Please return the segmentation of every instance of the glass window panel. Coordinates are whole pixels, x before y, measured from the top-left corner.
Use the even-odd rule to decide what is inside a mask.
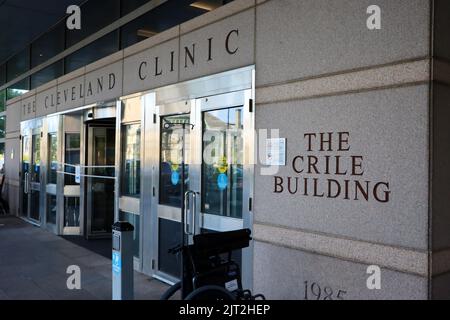
[[[64,161],[67,165],[65,165],[64,172],[69,173],[75,174],[75,167],[69,165],[79,165],[80,163],[80,133],[66,133],[65,138],[65,157]],[[65,185],[79,185],[75,181],[75,176],[67,174],[65,174]]]
[[[97,60],[98,60],[115,52],[118,50],[118,32],[117,30],[108,34],[88,45],[70,55],[65,58],[65,72],[69,73],[82,67]]]
[[[0,112],[4,112],[6,109],[6,90],[1,90],[0,93]]]
[[[1,116],[0,119],[0,139],[1,139],[5,138],[6,128],[6,116]]]
[[[49,148],[48,155],[48,162],[49,160],[48,166],[49,170],[48,171],[48,177],[47,183],[50,184],[56,184],[57,182],[57,164],[58,166],[57,159],[57,134],[55,133],[50,133],[48,136],[48,144]]]
[[[64,162],[68,165],[64,165],[64,172],[68,173],[75,174],[75,167],[69,165],[80,165],[80,132],[69,132],[64,134]],[[73,197],[64,197],[64,227],[80,227],[80,198],[77,196]],[[75,182],[75,176],[68,174],[64,174],[64,185],[74,185],[79,186],[79,184]]]
[[[29,77],[26,78],[16,83],[7,89],[7,100],[12,99],[25,93],[29,91]]]
[[[199,1],[193,0],[168,0],[168,2],[172,11],[172,17],[176,18],[180,15],[185,15],[182,11],[195,10],[197,11],[197,15],[205,13],[217,8],[218,7],[226,4],[234,0],[203,0]],[[122,16],[123,16],[129,13],[150,1],[151,0],[127,0],[122,2]]]
[[[47,223],[56,224],[56,220],[57,204],[56,195],[47,194]]]
[[[202,165],[202,212],[212,214],[232,217],[237,218],[242,218],[243,178],[243,118],[242,107],[211,111],[203,113],[203,151],[204,157]]]
[[[64,227],[79,227],[80,225],[80,198],[78,197],[64,197]]]
[[[112,222],[114,217],[114,180],[94,177],[87,177],[86,181],[90,192],[90,196],[88,202],[88,209],[91,213],[91,231],[101,233],[105,232],[110,234]],[[108,177],[115,177],[115,172],[114,168],[115,160],[115,127],[93,127],[89,130],[92,140],[92,151],[88,158],[90,158],[89,165],[96,166],[96,168],[87,168],[87,174]]]
[[[2,65],[0,65],[0,86],[5,84],[6,82],[6,63]]]
[[[30,203],[30,218],[36,220],[36,221],[40,221],[40,212],[39,208],[40,198],[40,192],[36,190],[31,190]]]
[[[68,30],[66,34],[67,40],[67,47],[74,45],[88,36],[98,31],[117,20],[120,16],[120,0],[90,0],[81,5],[82,19],[82,26],[80,30]]]
[[[122,10],[121,8],[122,16],[123,16],[129,13],[138,8],[146,3],[150,1],[151,0],[125,0],[127,1],[122,1]]]
[[[161,133],[160,164],[159,203],[162,204],[177,207],[181,207],[181,180],[182,172],[181,168],[182,158],[183,133],[182,126],[176,124],[190,123],[190,114],[183,115],[166,116],[161,118]],[[185,129],[185,159],[189,159],[189,152],[190,148],[189,143],[189,129]],[[185,190],[188,190],[189,180],[189,167],[185,160]],[[175,124],[168,128],[164,124]]]
[[[27,47],[19,53],[17,54],[13,57],[7,62],[7,80],[8,82],[13,80],[17,77],[29,70],[30,66],[30,54],[29,47]]]
[[[140,148],[141,128],[140,124],[131,124],[122,126],[123,137],[122,142],[122,195],[138,197],[140,194]]]
[[[207,12],[207,10],[189,5],[194,1],[184,0],[169,0],[143,15],[135,19],[121,28],[121,48],[125,48],[150,37],[154,35]]]
[[[135,214],[122,211],[120,211],[119,214],[119,220],[128,222],[134,226],[132,251],[134,256],[135,257],[139,258],[140,256],[140,243],[139,239],[140,231],[140,216]]]
[[[26,135],[25,134],[22,138],[22,170],[23,174],[21,175],[22,181],[22,193],[24,192],[25,180],[26,177],[25,173],[28,173],[30,169],[30,136]],[[28,198],[25,194],[22,198],[22,215],[27,215],[28,213]]]
[[[40,152],[41,138],[40,134],[34,134],[33,136],[32,143],[32,147],[33,155],[32,160],[33,158],[33,164],[31,172],[31,181],[34,182],[40,182],[40,171],[41,157]]]
[[[0,173],[4,173],[4,163],[5,157],[4,159],[5,151],[5,143],[0,143]]]
[[[41,36],[32,43],[31,48],[31,68],[35,67],[60,53],[64,50],[65,42],[64,36],[65,34],[65,29],[66,25],[64,20],[55,27],[48,32]]]
[[[31,76],[31,89],[38,87],[63,75],[63,70],[64,62],[65,61],[61,60],[37,72]]]

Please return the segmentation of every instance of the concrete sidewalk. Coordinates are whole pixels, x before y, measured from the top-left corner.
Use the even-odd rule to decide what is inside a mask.
[[[11,299],[53,299],[57,300],[76,299],[95,299],[110,300],[112,295],[111,290],[111,260],[108,258],[56,235],[31,225],[15,217],[0,217],[0,300]],[[139,273],[135,272],[135,299],[158,299],[168,286],[159,281]],[[66,285],[69,274],[66,274],[67,266],[76,265],[81,268],[81,290],[69,290]]]

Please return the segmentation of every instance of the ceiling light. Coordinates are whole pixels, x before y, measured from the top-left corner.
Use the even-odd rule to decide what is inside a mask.
[[[147,29],[138,29],[137,31],[137,35],[141,37],[145,37],[148,38],[153,36],[157,34],[158,33]]]
[[[207,0],[203,1],[198,1],[191,4],[189,6],[208,11],[211,11],[221,6],[221,2],[223,1],[213,0]]]

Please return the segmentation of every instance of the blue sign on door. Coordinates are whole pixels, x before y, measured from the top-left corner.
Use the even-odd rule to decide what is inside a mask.
[[[180,179],[180,176],[178,172],[176,171],[172,171],[171,177],[171,181],[174,186],[178,184]]]
[[[221,190],[225,190],[227,188],[228,182],[228,178],[226,174],[222,173],[218,175],[217,182],[218,188]]]

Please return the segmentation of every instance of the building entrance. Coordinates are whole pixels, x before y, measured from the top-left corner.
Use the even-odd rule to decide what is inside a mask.
[[[250,227],[250,221],[252,176],[249,150],[253,150],[253,114],[251,110],[251,90],[235,92],[156,107],[159,115],[154,132],[159,141],[159,167],[157,204],[154,208],[155,216],[154,225],[158,228],[157,232],[158,254],[156,275],[172,282],[180,277],[180,256],[169,253],[169,249],[179,245],[182,233],[188,242],[192,241],[193,236],[200,233],[229,231]],[[234,259],[241,263],[243,272],[251,267],[250,255],[245,252],[238,252]],[[183,155],[185,176],[182,180],[182,169]],[[185,206],[185,211],[181,213],[182,202]],[[184,216],[184,226],[180,225]]]
[[[40,224],[41,222],[40,209],[41,181],[42,177],[41,168],[41,149],[42,127],[42,121],[39,119],[22,122],[21,127],[21,211],[20,209],[22,217],[33,223]]]
[[[106,237],[111,235],[111,227],[114,221],[115,155],[115,143],[116,129],[115,118],[98,121],[94,121],[87,124],[87,145],[85,173],[86,221],[86,234],[87,238],[100,237]]]

